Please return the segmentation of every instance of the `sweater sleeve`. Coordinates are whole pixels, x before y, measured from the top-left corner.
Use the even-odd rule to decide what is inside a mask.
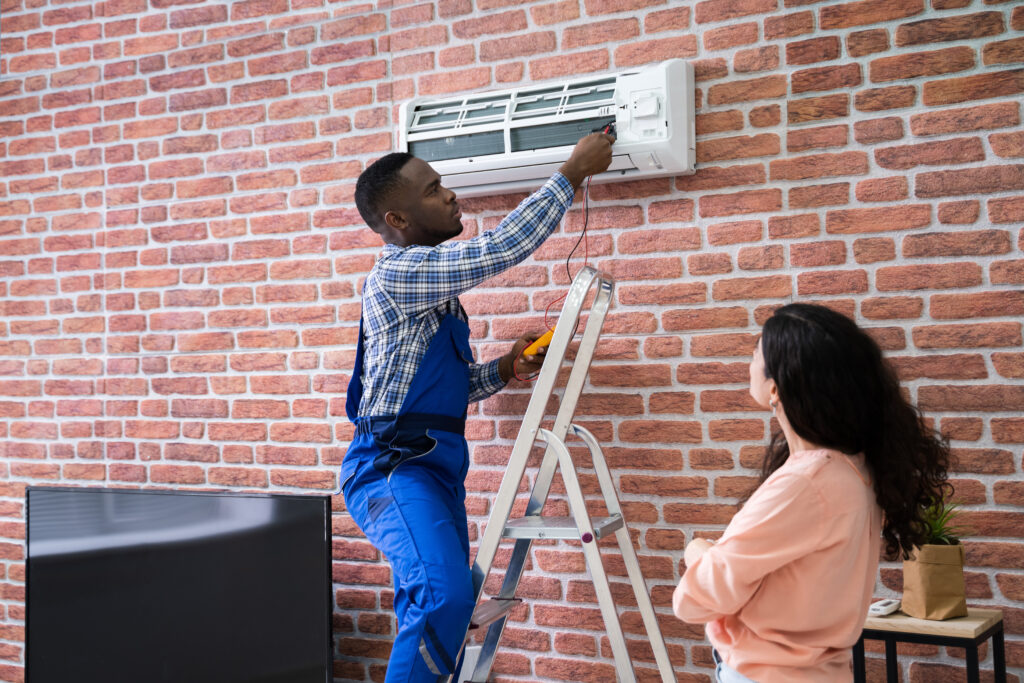
[[[825,501],[805,475],[778,472],[764,483],[733,518],[722,538],[686,570],[673,595],[673,611],[680,619],[693,623],[704,623],[738,612],[752,598],[766,575],[811,552],[821,546],[824,529]]]

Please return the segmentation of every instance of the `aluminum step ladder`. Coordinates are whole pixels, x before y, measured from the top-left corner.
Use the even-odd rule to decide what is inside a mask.
[[[508,614],[522,601],[514,596],[535,539],[571,539],[580,541],[610,642],[619,683],[635,683],[636,678],[597,542],[604,536],[616,537],[663,683],[676,681],[665,645],[601,447],[589,430],[571,423],[613,294],[613,281],[587,265],[578,272],[570,288],[518,434],[487,525],[481,537],[472,572],[477,605],[466,638],[486,626],[488,630],[472,675],[467,680],[480,683],[487,682]],[[605,518],[590,518],[573,461],[564,440],[571,434],[588,446],[608,514]],[[578,349],[551,429],[540,428],[547,407],[590,290],[597,286]],[[539,439],[547,445],[523,518],[509,519],[526,468],[531,449]],[[499,595],[480,603],[482,590],[502,538],[516,540]],[[571,515],[564,517],[541,516],[555,471],[561,471]]]

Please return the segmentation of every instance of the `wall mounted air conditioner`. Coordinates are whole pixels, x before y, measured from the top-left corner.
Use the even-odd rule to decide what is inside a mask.
[[[427,161],[442,177],[442,183],[462,197],[535,190],[566,161],[579,138],[614,123],[617,138],[609,171],[592,177],[595,183],[693,173],[695,168],[694,83],[693,66],[679,58],[613,75],[583,77],[560,84],[544,84],[456,97],[420,98],[401,104],[399,148]]]

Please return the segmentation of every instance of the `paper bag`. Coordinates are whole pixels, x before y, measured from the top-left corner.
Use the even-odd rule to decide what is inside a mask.
[[[903,580],[902,611],[912,617],[933,620],[943,620],[967,615],[963,569],[964,559],[964,549],[962,544],[952,545],[925,545],[914,549],[910,559],[903,561]]]

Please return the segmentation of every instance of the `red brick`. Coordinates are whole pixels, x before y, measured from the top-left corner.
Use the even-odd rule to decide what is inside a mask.
[[[828,36],[787,43],[786,48],[786,63],[795,65],[810,64],[822,61],[828,61],[838,58],[840,50],[840,42],[838,36]]]
[[[743,0],[739,2],[734,2],[727,0],[705,0],[696,4],[695,11],[695,20],[698,24],[725,20],[755,14],[768,13],[776,9],[776,0]]]
[[[1008,40],[995,42],[985,45],[982,51],[982,60],[985,65],[996,64],[1008,64],[1024,62],[1024,38],[1017,38]]]
[[[903,176],[897,176],[886,178],[874,178],[858,182],[855,188],[855,195],[861,202],[878,202],[882,201],[889,202],[906,199],[909,195],[909,187],[907,178]]]
[[[1015,103],[1004,102],[957,109],[953,109],[917,114],[910,117],[910,128],[913,135],[921,136],[959,133],[1018,125],[1020,123],[1019,108]]]
[[[1010,198],[990,199],[987,204],[988,216],[991,221],[998,224],[1005,223],[1016,223],[1024,221],[1024,197],[1010,197]]]
[[[893,87],[862,90],[855,95],[855,108],[859,111],[878,111],[910,107],[916,103],[917,93],[915,86],[891,86]]]
[[[876,288],[881,291],[899,291],[929,289],[943,289],[976,286],[981,284],[981,266],[973,263],[949,263],[914,266],[893,266],[880,268],[876,273]]]
[[[748,165],[733,165],[725,167],[713,167],[701,166],[693,175],[681,176],[676,179],[676,188],[682,191],[692,191],[716,189],[748,185],[754,185],[763,184],[767,178],[763,164],[750,164]],[[688,206],[692,208],[692,200],[683,200],[683,203],[675,202],[660,202],[651,206],[649,218],[652,221],[660,217],[661,212],[655,213],[654,209],[658,208],[679,206],[683,207]],[[776,139],[775,147],[777,152],[777,137],[771,135]],[[684,219],[689,220],[693,216],[689,216]],[[742,140],[748,138],[732,138]]]
[[[567,49],[571,49],[609,42],[615,43],[628,41],[640,35],[639,21],[633,17],[626,19],[614,19],[602,21],[593,21],[581,26],[573,26],[564,30],[562,37],[562,46]],[[508,26],[499,21],[492,33],[505,33],[512,29]],[[489,19],[495,19],[506,15],[492,15]],[[524,20],[521,29],[525,29],[526,25]],[[458,24],[456,24],[455,30],[457,35]]]
[[[907,169],[919,165],[954,165],[984,160],[985,154],[980,138],[972,137],[900,146],[895,146],[876,150],[875,157],[878,164],[886,168],[899,169]]]
[[[851,57],[860,57],[888,50],[890,46],[889,41],[889,33],[884,29],[870,29],[868,30],[851,32],[847,38],[847,48]]]
[[[789,202],[790,208],[798,209],[840,205],[848,204],[850,183],[834,183],[826,185],[813,185],[794,187],[789,190]]]
[[[766,76],[766,77],[713,85],[708,90],[708,103],[715,106],[737,102],[754,101],[762,99],[772,99],[786,96],[787,86],[785,76]]]
[[[833,234],[852,234],[912,229],[928,225],[931,221],[931,207],[927,205],[902,205],[900,206],[829,211],[826,215],[826,232]]]
[[[848,142],[848,127],[844,125],[836,125],[787,131],[787,151],[805,151],[809,149],[836,147],[844,147]]]
[[[815,214],[803,214],[792,216],[774,216],[769,219],[768,226],[769,237],[773,239],[816,236],[820,233],[820,218]]]
[[[932,316],[937,319],[950,319],[980,317],[1019,316],[1024,315],[1024,293],[1012,291],[969,294],[935,295],[930,302],[930,309]]]
[[[712,286],[712,295],[715,300],[738,300],[789,297],[792,293],[792,285],[790,277],[785,275],[775,275],[771,276],[725,279],[716,279]]]
[[[700,216],[705,217],[725,216],[748,213],[756,213],[781,210],[781,190],[775,189],[766,189],[718,195],[705,195],[699,198]]]
[[[993,439],[996,443],[1024,443],[1024,419],[1020,418],[993,418],[990,423]]]
[[[792,124],[843,117],[849,114],[849,95],[845,93],[790,101],[787,105],[787,120]]]
[[[819,154],[774,161],[770,162],[770,174],[772,180],[795,180],[842,175],[862,175],[868,173],[868,159],[864,152],[855,151],[830,154]]]
[[[913,341],[918,348],[963,348],[1020,346],[1023,340],[1020,323],[974,323],[961,325],[936,325],[913,328]]]
[[[988,137],[993,150],[998,156],[1005,158],[1024,157],[1024,133],[1018,132],[1013,133],[1005,133],[993,134]]]
[[[785,264],[784,251],[782,245],[767,245],[769,246],[744,247],[737,253],[737,264],[740,269],[747,270],[777,270],[783,268]]]
[[[916,52],[911,54],[875,59],[870,64],[870,79],[874,82],[883,82],[952,73],[970,69],[975,66],[974,49],[963,46],[928,52]]]
[[[976,200],[943,202],[939,204],[938,209],[937,216],[940,222],[944,224],[970,224],[976,222],[980,214],[980,202]]]
[[[949,16],[906,23],[898,27],[895,34],[895,45],[900,46],[915,45],[943,41],[965,40],[1000,34],[1004,31],[1002,13],[993,11]]]
[[[829,295],[847,293],[865,293],[868,288],[868,282],[867,273],[862,270],[851,270],[849,271],[827,271],[799,273],[797,277],[797,293],[801,295]]]
[[[626,66],[640,65],[656,61],[661,61],[675,57],[692,58],[698,54],[697,38],[693,35],[684,35],[682,36],[627,43],[616,48],[613,55],[616,64]]]
[[[957,78],[926,82],[923,87],[922,101],[927,107],[997,97],[1008,97],[1024,92],[1024,69],[1013,69]]]
[[[1024,283],[1024,260],[1010,260],[1008,261],[998,261],[991,264],[990,269],[990,279],[993,284],[1020,284]]]
[[[759,34],[757,23],[745,23],[736,25],[713,29],[704,32],[702,36],[705,48],[710,51],[727,49],[735,46],[752,44],[756,42]]]
[[[746,309],[739,307],[732,307],[728,308],[705,308],[690,310],[680,310],[668,311],[662,314],[662,323],[665,330],[670,331],[725,328],[734,327],[745,327],[748,323],[748,315]]]
[[[877,297],[864,300],[861,305],[861,313],[868,319],[880,319],[917,318],[921,316],[924,306],[923,299],[916,297]]]
[[[900,19],[922,13],[925,9],[923,0],[860,0],[855,2],[851,2],[824,7],[819,12],[819,28],[823,30],[846,28]]]
[[[753,157],[778,155],[780,148],[779,137],[774,134],[761,134],[761,135],[718,138],[706,141],[698,141],[696,145],[696,155],[698,163]]]
[[[861,84],[862,80],[859,64],[847,64],[844,65],[821,67],[797,71],[792,74],[791,81],[792,90],[793,94],[815,91],[832,90],[851,87]]]
[[[930,233],[910,235],[904,238],[902,245],[903,255],[910,257],[986,255],[1007,253],[1013,249],[1009,232],[997,230],[981,230],[979,231],[961,231],[950,233]]]
[[[918,175],[915,190],[916,197],[930,198],[954,195],[1003,192],[1024,189],[1024,165],[1007,165],[1003,166],[974,167],[968,169],[922,173]]]
[[[814,14],[808,10],[784,15],[767,17],[764,22],[764,40],[793,37],[806,34],[812,32],[814,27]]]

